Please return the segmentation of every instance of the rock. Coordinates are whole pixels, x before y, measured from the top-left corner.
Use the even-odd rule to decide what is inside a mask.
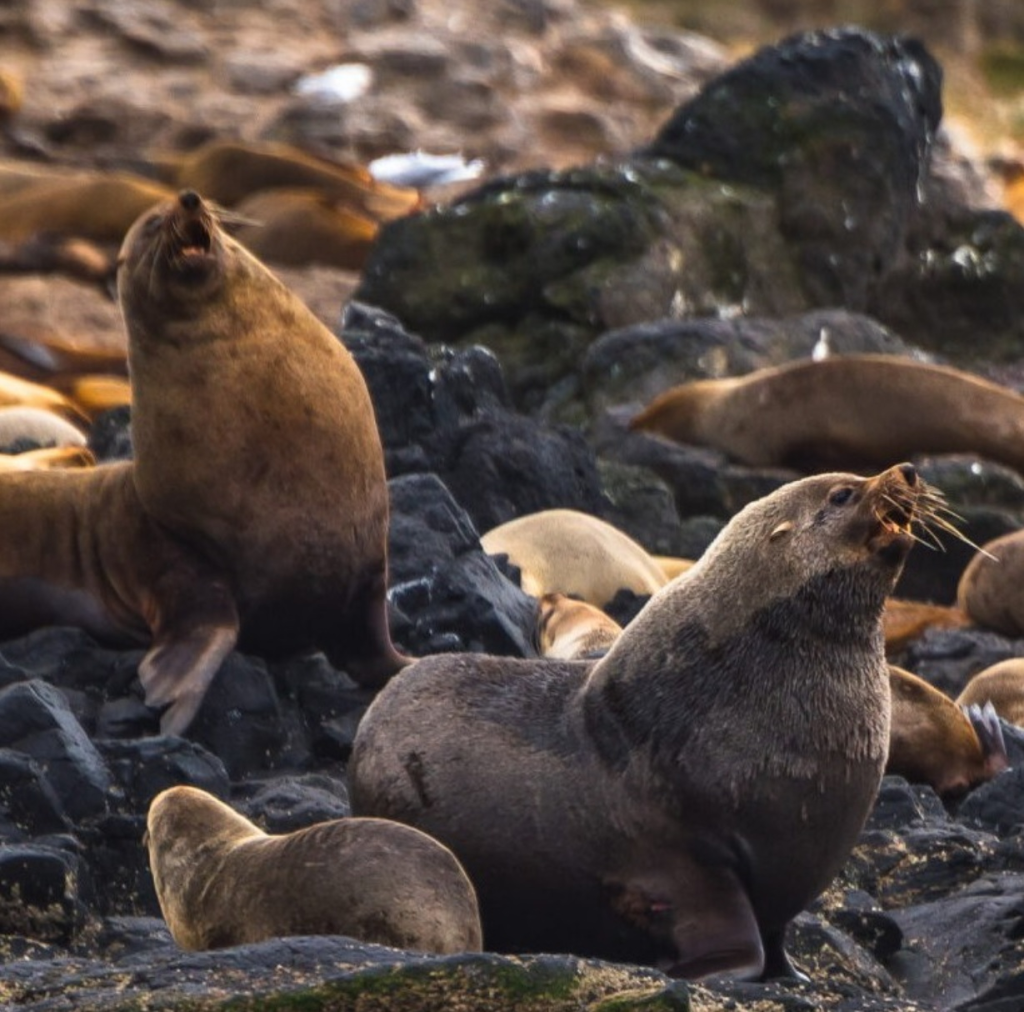
[[[645,152],[713,177],[768,189],[779,195],[780,226],[799,259],[803,284],[810,303],[863,310],[902,248],[935,131],[941,119],[941,68],[917,40],[882,37],[854,28],[800,34],[762,50],[713,81],[672,116]]]
[[[130,406],[120,406],[104,412],[94,420],[89,436],[88,445],[99,463],[107,463],[119,460],[131,460],[133,455],[130,425]]]
[[[28,844],[0,845],[0,935],[22,934],[45,941],[68,943],[85,922],[85,908],[78,896],[78,860],[76,855],[64,850]]]
[[[346,785],[343,781],[320,774],[311,774],[303,776],[281,777],[263,781],[251,780],[242,785],[242,796],[231,801],[244,815],[270,834],[284,834],[320,822],[337,819],[351,815]]]
[[[4,747],[0,752],[0,839],[8,842],[19,841],[36,836],[65,833],[72,829],[72,824],[43,770],[33,759],[23,753]]]
[[[1019,834],[1024,826],[1024,767],[1015,766],[976,788],[964,799],[957,812],[957,818],[964,824],[1003,834],[1012,833]]]
[[[1024,640],[1011,640],[997,633],[967,628],[969,629],[930,630],[907,648],[904,659],[906,667],[955,699],[974,674],[1000,661],[1024,654]]]
[[[394,634],[404,647],[415,655],[465,649],[505,655],[534,656],[533,634],[536,604],[502,573],[495,562],[483,552],[474,526],[435,475],[410,475],[390,481],[391,521],[389,536],[390,599]]]
[[[58,689],[38,679],[9,686],[0,692],[0,746],[23,753],[39,765],[65,813],[75,821],[102,816],[119,792],[103,758],[73,715],[65,697]]]

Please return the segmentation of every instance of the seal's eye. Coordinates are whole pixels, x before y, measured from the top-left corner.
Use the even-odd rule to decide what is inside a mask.
[[[853,495],[853,489],[848,486],[843,486],[832,491],[829,496],[829,502],[831,505],[840,506],[848,502]]]
[[[153,235],[161,225],[163,219],[161,215],[155,214],[146,220],[142,227],[143,234],[148,237]]]

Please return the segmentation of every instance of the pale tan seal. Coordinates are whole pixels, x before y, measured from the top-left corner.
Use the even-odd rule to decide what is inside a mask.
[[[653,594],[668,582],[664,572],[642,546],[612,525],[592,515],[569,509],[551,509],[527,515],[495,527],[481,537],[481,545],[489,555],[505,554],[521,572],[521,587],[527,594],[537,597],[554,591],[573,596],[600,607],[610,602],[621,588],[643,595]]]
[[[998,716],[1015,725],[1024,727],[1024,658],[1011,658],[992,665],[974,675],[957,698],[957,704],[967,707],[992,705]]]
[[[288,935],[337,934],[402,949],[441,954],[480,950],[481,932],[474,888],[451,852],[422,832],[387,820],[346,818],[324,822],[284,835],[269,835],[212,795],[193,787],[177,786],[160,793],[150,805],[147,822],[147,843],[150,865],[161,909],[175,941],[184,949],[201,950],[255,942]]]
[[[604,655],[622,632],[622,627],[603,611],[592,604],[557,593],[542,595],[538,603],[537,638],[538,654],[549,659],[570,660],[594,659]]]
[[[958,585],[957,600],[959,606],[973,622],[982,627],[1013,637],[1024,635],[1024,530],[1009,533],[986,543],[965,568]]]
[[[129,337],[135,484],[144,511],[174,537],[193,549],[224,577],[240,623],[240,646],[268,656],[319,649],[363,686],[378,688],[407,661],[391,646],[386,613],[388,496],[381,443],[367,387],[353,358],[336,337],[267,268],[222,230],[209,206],[194,191],[186,191],[142,216],[126,236],[120,259],[117,287]],[[191,674],[181,673],[191,695],[199,688]]]
[[[885,772],[902,776],[910,782],[928,784],[943,797],[958,797],[1007,768],[1008,762],[1004,739],[998,721],[976,706],[967,712],[947,696],[911,672],[893,665],[890,669],[890,686],[892,694],[892,711],[889,753]]]
[[[685,978],[723,972],[773,976],[793,973],[782,944],[786,925],[836,874],[857,838],[876,793],[888,750],[890,691],[880,622],[882,610],[913,540],[910,524],[932,495],[906,463],[869,480],[845,473],[820,475],[790,484],[739,512],[692,569],[655,595],[602,659],[593,664],[449,654],[422,659],[394,679],[375,699],[358,729],[349,770],[354,811],[415,824],[451,847],[477,886],[488,947],[503,951],[560,951],[660,965]]]
[[[660,434],[677,441],[712,446],[745,463],[758,466],[784,465],[807,469],[825,466],[887,466],[912,456],[929,453],[973,453],[1024,471],[1024,397],[1014,391],[953,368],[884,355],[845,355],[817,361],[803,360],[737,377],[689,382],[660,394],[630,422],[632,428]]]
[[[83,447],[86,443],[86,436],[82,429],[50,410],[36,407],[15,406],[0,408],[0,447],[6,447],[23,440],[43,446],[64,446]]]

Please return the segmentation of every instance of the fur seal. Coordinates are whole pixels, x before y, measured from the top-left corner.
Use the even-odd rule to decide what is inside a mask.
[[[576,597],[600,608],[611,600],[620,589],[626,588],[637,594],[652,595],[668,582],[664,572],[642,546],[612,525],[594,516],[572,509],[551,509],[527,515],[495,527],[481,537],[481,545],[489,555],[505,554],[521,571],[521,587],[529,595],[539,597],[551,591]]]
[[[1024,658],[1011,658],[992,665],[974,675],[957,698],[957,704],[964,707],[982,707],[991,704],[998,716],[1011,723],[1024,728]]]
[[[208,203],[189,190],[145,213],[126,235],[119,259],[118,292],[129,340],[135,484],[143,510],[175,538],[197,551],[224,579],[241,623],[241,647],[268,657],[318,648],[364,687],[378,688],[407,661],[391,645],[386,610],[388,497],[382,447],[367,387],[356,363],[342,343],[267,268],[221,229]]]
[[[974,453],[1024,472],[1024,395],[956,369],[885,355],[843,355],[818,361],[802,360],[739,377],[689,382],[661,394],[629,422],[632,429],[660,434],[676,441],[716,447],[741,462],[756,466],[788,466],[810,471],[823,466],[886,466],[915,455],[930,453]]]
[[[595,659],[605,654],[622,632],[622,627],[603,611],[592,604],[558,593],[542,595],[538,603],[537,640],[538,651],[541,656],[552,659],[569,660]]]
[[[970,626],[970,620],[961,608],[891,597],[887,600],[883,616],[883,628],[887,653],[893,654],[901,651],[931,628],[949,629]]]
[[[50,387],[35,383],[7,373],[0,373],[0,408],[21,407],[47,410],[72,421],[89,422],[84,414],[66,397]]]
[[[176,786],[162,792],[151,802],[147,822],[147,850],[160,907],[175,941],[184,949],[201,950],[254,942],[287,935],[342,934],[364,941],[415,951],[443,954],[481,950],[481,930],[474,888],[451,851],[416,829],[385,820],[344,818],[318,824],[282,836],[269,835],[213,796],[194,787]]]
[[[999,722],[976,706],[967,711],[927,682],[908,671],[891,665],[889,670],[892,707],[889,753],[885,772],[902,776],[910,782],[928,784],[943,797],[958,797],[1008,767],[1007,753]]]
[[[0,453],[0,473],[42,470],[52,470],[72,468],[85,468],[94,466],[96,462],[92,452],[84,446],[71,445],[45,448],[14,454]]]
[[[260,191],[276,189],[313,189],[374,220],[387,220],[411,212],[421,206],[421,198],[417,190],[393,186],[376,181],[365,167],[322,158],[288,145],[271,143],[250,143],[234,140],[214,140],[185,155],[156,158],[155,162],[163,178],[176,187],[199,191],[208,199],[232,208],[247,197]]]
[[[257,193],[244,200],[235,210],[240,218],[255,223],[242,225],[234,230],[234,236],[256,256],[266,261],[287,266],[322,264],[349,270],[361,270],[378,231],[376,222],[316,190],[275,189]]]
[[[957,591],[957,604],[976,625],[1013,637],[1024,635],[1024,530],[1007,533],[983,545],[982,550],[973,557],[961,576]]]
[[[359,727],[349,768],[353,811],[415,824],[451,847],[477,886],[488,947],[500,951],[554,951],[660,965],[676,976],[695,978],[720,972],[773,976],[794,974],[783,947],[785,926],[836,874],[851,849],[873,802],[887,754],[890,694],[879,619],[913,541],[911,523],[928,517],[933,493],[906,463],[870,479],[829,473],[797,481],[746,507],[727,525],[690,572],[658,592],[596,664],[448,654],[421,659],[395,678],[374,700]]]
[[[35,407],[0,407],[0,448],[9,447],[23,440],[41,446],[60,446],[83,447],[86,443],[86,437],[83,431],[52,411]]]

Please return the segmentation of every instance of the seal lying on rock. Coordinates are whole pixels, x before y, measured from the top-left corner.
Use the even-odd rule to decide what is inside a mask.
[[[785,465],[810,470],[822,466],[886,466],[915,455],[930,453],[976,453],[1024,472],[1024,396],[1011,389],[949,367],[927,364],[892,355],[840,355],[819,361],[801,360],[738,377],[688,382],[660,394],[629,423],[631,428],[657,433],[680,442],[712,446],[745,463],[757,466]]]
[[[420,831],[387,820],[344,818],[313,825],[285,835],[269,835],[215,797],[194,787],[179,786],[164,791],[151,802],[147,822],[147,843],[152,873],[161,909],[176,942],[185,949],[199,950],[248,943],[286,935],[343,934],[365,941],[434,954],[480,950],[480,924],[474,888],[451,851]]]
[[[868,480],[851,474],[824,474],[789,484],[740,511],[688,573],[657,594],[596,664],[459,655],[434,656],[418,661],[381,691],[358,728],[349,770],[354,811],[415,824],[451,847],[477,886],[488,947],[503,951],[559,951],[661,965],[675,975],[694,978],[720,972],[772,976],[794,974],[782,945],[786,925],[837,873],[861,830],[881,777],[888,746],[889,686],[879,617],[914,538],[910,525],[936,501],[910,465],[904,463]]]

